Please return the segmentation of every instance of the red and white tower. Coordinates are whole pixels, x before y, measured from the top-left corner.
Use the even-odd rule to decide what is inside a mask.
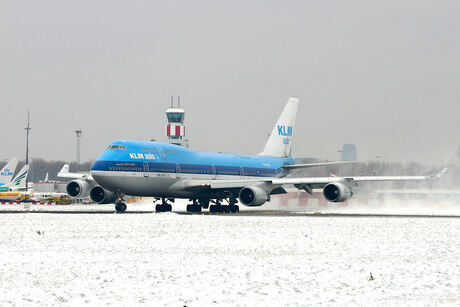
[[[171,95],[171,106],[166,110],[166,114],[168,122],[166,128],[167,141],[170,143],[188,148],[188,140],[185,139],[185,123],[184,125],[185,111],[180,106],[180,95],[178,98],[178,106],[174,107],[173,101],[173,97]]]

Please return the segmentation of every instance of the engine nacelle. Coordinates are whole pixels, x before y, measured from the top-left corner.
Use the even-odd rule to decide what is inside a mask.
[[[94,186],[90,191],[90,196],[91,200],[99,204],[104,204],[113,203],[116,201],[117,197],[114,193],[105,189],[100,186]]]
[[[331,202],[342,202],[348,200],[353,194],[350,188],[347,186],[341,183],[330,183],[325,186],[323,190],[323,194],[326,199]]]
[[[241,203],[247,206],[260,206],[270,199],[269,196],[266,191],[259,187],[255,186],[249,186],[241,189],[239,193],[239,199]]]
[[[72,197],[77,198],[83,198],[88,196],[90,189],[95,185],[85,180],[78,179],[72,181],[67,184],[66,189],[67,194]]]

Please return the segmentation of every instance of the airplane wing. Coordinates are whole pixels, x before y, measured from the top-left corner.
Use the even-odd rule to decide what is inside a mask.
[[[336,175],[330,177],[326,177],[286,178],[282,178],[272,179],[270,183],[277,184],[327,184],[333,182],[347,182],[349,183],[367,181],[420,181],[432,179],[439,179],[447,172],[447,167],[440,171],[440,172],[433,176],[352,176],[340,177]]]
[[[441,178],[447,170],[447,167],[434,176],[348,176],[340,177],[335,175],[328,177],[309,177],[287,178],[262,178],[252,179],[230,180],[186,180],[183,184],[183,188],[190,190],[200,191],[224,189],[239,189],[253,185],[264,185],[269,189],[274,189],[286,185],[293,185],[301,189],[306,189],[307,191],[312,188],[321,188],[330,183],[342,183],[350,185],[353,185],[359,182],[382,181],[421,181]]]
[[[312,163],[302,164],[286,165],[282,166],[283,169],[290,170],[297,169],[314,167],[323,166],[327,166],[336,165],[354,163],[358,161],[335,161],[333,162],[326,162]]]
[[[86,173],[73,173],[69,172],[69,164],[65,164],[59,172],[58,171],[57,177],[63,178],[76,179],[81,179],[85,180],[94,181],[94,180],[90,174]]]

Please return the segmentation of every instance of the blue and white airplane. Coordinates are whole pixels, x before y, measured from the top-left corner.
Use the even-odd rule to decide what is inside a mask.
[[[324,196],[331,202],[342,202],[352,197],[352,187],[359,181],[414,180],[428,180],[431,176],[401,176],[369,177],[365,176],[285,178],[294,169],[343,163],[343,161],[306,164],[295,164],[291,154],[291,146],[294,133],[295,120],[299,102],[298,98],[290,98],[266,143],[263,151],[257,155],[243,155],[200,152],[167,143],[149,141],[119,140],[112,143],[97,159],[91,168],[91,174],[83,174],[69,173],[65,165],[59,176],[77,179],[70,182],[67,187],[68,194],[74,198],[89,194],[92,200],[101,203],[115,203],[115,211],[122,212],[126,210],[126,204],[122,201],[125,195],[154,197],[163,201],[155,206],[157,211],[171,211],[172,207],[167,201],[177,198],[190,199],[193,203],[187,206],[187,211],[200,212],[202,208],[209,208],[211,212],[239,212],[238,201],[247,206],[260,206],[269,201],[271,195],[285,193],[284,185],[292,185],[309,193],[315,188],[322,188]],[[221,205],[224,199],[229,205]]]
[[[10,183],[16,169],[18,163],[18,159],[14,156],[13,158],[9,160],[7,164],[0,170],[0,186],[6,185],[6,184]]]

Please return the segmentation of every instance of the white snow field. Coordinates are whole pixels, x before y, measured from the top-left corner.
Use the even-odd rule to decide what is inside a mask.
[[[240,306],[383,305],[460,305],[460,264],[459,258],[460,218],[419,218],[280,216],[196,215],[183,215],[172,213],[96,214],[1,213],[0,221],[0,305],[41,306],[52,305],[197,306]]]

